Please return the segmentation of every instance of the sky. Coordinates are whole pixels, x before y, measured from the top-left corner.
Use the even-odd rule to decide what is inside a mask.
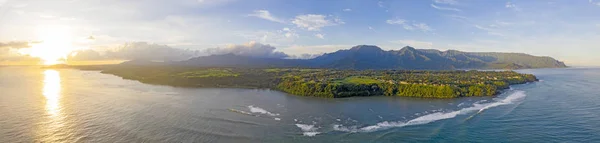
[[[385,0],[126,0],[0,0],[0,57],[14,61],[23,60],[21,48],[30,48],[36,43],[42,43],[53,38],[68,42],[75,51],[114,51],[113,57],[136,57],[167,53],[173,53],[186,56],[194,56],[231,51],[235,49],[246,49],[240,52],[253,55],[301,57],[347,49],[357,45],[376,45],[386,50],[397,50],[408,45],[421,49],[456,50],[474,52],[513,52],[526,53],[539,56],[550,56],[574,66],[600,66],[600,16],[600,0]],[[91,52],[86,57],[91,57],[98,54]],[[121,50],[129,48],[134,50]]]

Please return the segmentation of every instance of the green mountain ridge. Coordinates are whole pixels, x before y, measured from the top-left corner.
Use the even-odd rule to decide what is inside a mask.
[[[507,68],[511,69],[534,68],[558,68],[567,67],[564,63],[549,57],[541,57],[518,53],[504,53],[484,52],[480,53],[472,52],[463,52],[455,50],[442,51],[431,49],[417,49],[408,46],[398,50],[385,51],[376,46],[360,45],[347,50],[342,50],[315,58],[313,61],[327,68],[356,69],[435,69],[439,70],[448,69],[461,69],[465,68],[488,69],[494,69]]]
[[[392,50],[386,51],[376,46],[368,45],[359,45],[351,48],[321,55],[313,59],[280,59],[242,56],[231,54],[205,56],[193,58],[185,61],[164,63],[162,64],[168,64],[197,67],[245,67],[249,68],[284,67],[317,68],[346,69],[364,70],[373,69],[377,70],[384,69],[426,70],[441,70],[464,69],[514,69],[537,68],[562,68],[567,67],[564,63],[553,58],[545,56],[536,56],[520,53],[477,52],[465,52],[454,50],[443,51],[432,49],[418,49],[408,46],[398,50]],[[145,62],[133,61],[124,64],[130,64],[143,63]]]

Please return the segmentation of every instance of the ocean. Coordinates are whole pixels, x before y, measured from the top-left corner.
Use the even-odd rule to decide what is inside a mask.
[[[71,69],[42,69],[38,67],[0,67],[0,142],[193,142],[600,142],[600,75],[600,69],[593,68],[539,69],[521,70],[517,72],[534,74],[541,80],[534,83],[515,85],[496,97],[475,97],[452,99],[427,99],[400,97],[359,97],[335,99],[296,96],[268,89],[181,88],[146,84],[94,71],[83,71]]]

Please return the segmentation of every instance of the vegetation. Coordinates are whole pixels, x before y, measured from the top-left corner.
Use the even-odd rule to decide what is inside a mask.
[[[290,72],[286,74],[278,84],[277,88],[283,91],[293,94],[307,96],[332,97],[369,96],[377,95],[394,96],[420,97],[425,98],[451,98],[471,96],[492,96],[497,94],[500,90],[505,89],[512,84],[518,84],[535,81],[536,77],[529,74],[520,74],[513,71],[428,71],[394,70],[363,71],[345,70],[322,70],[311,72]]]
[[[367,70],[363,71],[357,70],[314,69],[280,68],[259,69],[253,68],[206,68],[175,66],[129,66],[117,65],[115,66],[95,67],[91,68],[83,66],[75,67],[82,69],[101,69],[103,73],[112,74],[126,79],[137,80],[144,83],[188,87],[220,87],[243,88],[270,88],[296,95],[335,98],[358,96],[398,96],[428,98],[452,98],[474,96],[492,96],[497,94],[503,89],[507,89],[510,85],[536,81],[536,76],[529,74],[522,74],[512,71],[427,71],[405,70]]]
[[[355,76],[351,76],[338,81],[335,81],[344,84],[374,84],[381,83],[381,81],[368,77],[366,77],[360,76],[362,77]]]
[[[199,78],[218,77],[236,77],[240,75],[238,74],[233,72],[229,69],[206,69],[202,70],[198,70],[194,71],[183,72],[176,74],[177,77],[188,78]]]

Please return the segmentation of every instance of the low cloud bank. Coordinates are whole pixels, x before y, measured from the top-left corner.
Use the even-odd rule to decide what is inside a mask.
[[[128,43],[112,51],[106,51],[105,57],[110,59],[133,60],[135,59],[140,60],[152,60],[171,61],[175,61],[186,60],[190,58],[198,56],[198,52],[197,51],[174,48],[166,45],[151,44],[144,42],[136,42],[134,43]]]
[[[20,41],[16,42],[16,41],[14,42],[0,43],[0,49],[4,49],[11,48],[16,49],[25,48],[29,48],[30,46],[29,42],[24,42]]]
[[[263,44],[253,41],[244,44],[234,45],[229,45],[225,47],[221,48],[215,48],[207,49],[206,52],[210,55],[214,55],[233,54],[241,56],[259,57],[262,58],[285,58],[290,57],[290,56],[282,52],[275,51],[276,48],[268,44]]]
[[[18,41],[15,41],[11,42],[4,42],[6,43],[0,42],[0,61],[35,61],[39,60],[39,59],[21,55],[18,52],[18,50],[23,48],[27,48],[31,47],[29,42]]]
[[[291,55],[288,57],[286,58],[289,59],[312,59],[320,56],[324,54],[302,54],[300,55]]]
[[[312,54],[290,55],[280,51],[276,51],[275,47],[268,44],[264,44],[253,41],[241,44],[233,44],[222,47],[211,48],[203,50],[191,50],[175,48],[169,46],[144,42],[137,42],[127,43],[114,48],[101,51],[89,49],[75,51],[67,57],[69,61],[85,61],[108,60],[144,60],[167,61],[180,61],[189,59],[194,57],[212,55],[235,54],[235,55],[244,56],[264,58],[295,59],[311,59],[321,55],[322,54]],[[34,43],[28,42],[9,42],[5,43],[0,43],[0,61],[14,61],[35,60],[39,61],[39,59],[25,55],[19,54],[18,50],[22,48],[29,48]]]

